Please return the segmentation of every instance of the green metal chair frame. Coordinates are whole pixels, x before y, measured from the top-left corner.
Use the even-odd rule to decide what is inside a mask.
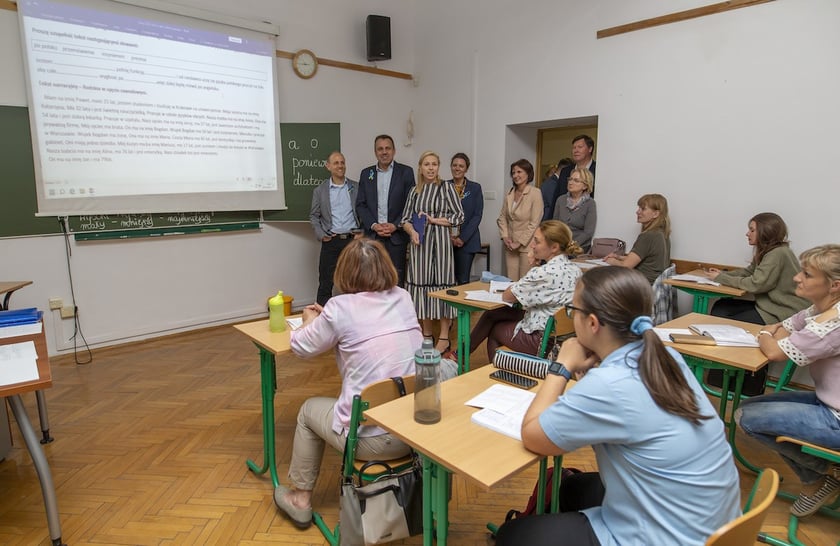
[[[342,482],[346,479],[355,477],[362,481],[372,482],[389,470],[380,466],[378,472],[376,466],[367,468],[362,475],[359,470],[365,461],[356,461],[355,455],[358,442],[358,428],[365,423],[364,412],[370,408],[395,399],[401,396],[396,383],[391,379],[385,379],[369,385],[353,398],[346,448],[343,455],[342,474]],[[319,513],[313,512],[313,521],[331,546],[338,546],[340,539],[340,529],[338,524],[332,529],[328,526]],[[411,456],[387,461],[393,471],[399,472],[408,469],[415,462]],[[403,376],[406,396],[414,392],[414,376]]]
[[[780,443],[787,442],[799,445],[802,452],[831,462],[840,464],[840,452],[836,451],[788,437],[780,436],[775,440]],[[776,546],[806,546],[797,537],[799,518],[792,514],[789,519],[787,540],[773,537],[765,533],[759,534],[758,541]],[[819,508],[819,512],[840,520],[840,497],[832,503]],[[798,496],[780,490],[777,496],[794,502]],[[839,540],[836,546],[840,546]]]

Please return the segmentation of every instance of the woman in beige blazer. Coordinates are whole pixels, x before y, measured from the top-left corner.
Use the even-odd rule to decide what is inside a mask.
[[[505,197],[497,222],[504,247],[504,253],[506,268],[506,275],[513,281],[519,280],[530,268],[528,253],[531,240],[542,219],[543,213],[543,199],[540,191],[530,184],[534,178],[534,170],[532,165],[527,159],[521,159],[511,164],[510,173],[513,186]]]

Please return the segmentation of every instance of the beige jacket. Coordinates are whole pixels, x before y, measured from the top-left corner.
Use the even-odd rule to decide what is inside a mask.
[[[509,238],[521,245],[518,251],[526,252],[533,236],[543,217],[543,199],[540,191],[529,183],[525,188],[521,199],[518,205],[514,206],[514,191],[512,187],[505,196],[497,223],[502,239]]]

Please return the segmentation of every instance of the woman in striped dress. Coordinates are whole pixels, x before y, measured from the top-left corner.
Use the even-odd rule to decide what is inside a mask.
[[[440,321],[440,333],[436,347],[441,353],[449,349],[449,332],[456,310],[441,300],[429,297],[428,292],[449,288],[455,284],[453,248],[450,239],[450,227],[463,223],[464,215],[460,200],[452,184],[444,184],[439,175],[440,158],[436,153],[428,151],[422,154],[419,161],[416,185],[414,191],[410,193],[401,220],[403,229],[410,237],[406,277],[406,289],[410,293],[423,328],[423,336],[430,339],[433,334],[433,321]]]

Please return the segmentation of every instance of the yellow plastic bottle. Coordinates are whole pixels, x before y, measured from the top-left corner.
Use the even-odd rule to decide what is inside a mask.
[[[271,332],[283,332],[286,328],[286,323],[284,309],[284,300],[282,291],[278,291],[277,295],[269,299],[269,328]]]

